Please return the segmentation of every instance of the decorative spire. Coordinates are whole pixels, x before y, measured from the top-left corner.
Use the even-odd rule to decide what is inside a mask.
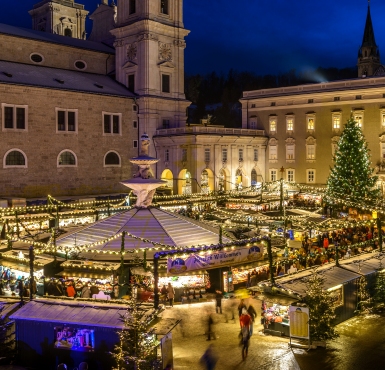
[[[375,48],[377,51],[377,46],[375,40],[374,32],[371,18],[370,9],[370,0],[368,0],[368,8],[366,21],[363,38],[362,45],[361,47],[368,47]]]

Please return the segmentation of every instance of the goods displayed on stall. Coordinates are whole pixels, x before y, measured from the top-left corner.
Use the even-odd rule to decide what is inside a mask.
[[[261,316],[261,322],[264,326],[265,329],[270,330],[281,332],[285,335],[289,336],[290,325],[289,312],[289,305],[285,305],[275,304],[269,307],[265,301],[262,301],[261,310],[262,311]]]
[[[55,339],[54,347],[56,348],[73,350],[78,351],[94,351],[94,346],[95,342],[94,335],[94,330],[85,329],[81,329],[73,327],[65,326],[54,327]]]
[[[130,269],[131,273],[130,282],[131,286],[135,286],[136,288],[135,293],[138,300],[143,301],[152,301],[154,293],[154,280],[153,273],[147,270],[142,267],[133,267]]]

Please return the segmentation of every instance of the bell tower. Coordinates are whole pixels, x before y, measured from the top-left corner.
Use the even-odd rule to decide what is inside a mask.
[[[186,44],[184,39],[190,32],[183,27],[183,0],[127,0],[118,2],[117,17],[117,26],[110,32],[115,36],[116,60],[116,79],[137,95],[139,126],[140,134],[147,133],[151,139],[157,129],[181,127],[185,126],[187,118],[186,109],[191,103],[185,99],[184,88],[184,51]]]
[[[89,11],[84,10],[84,5],[75,3],[74,0],[43,0],[34,5],[32,10],[28,11],[32,18],[32,28],[36,30],[85,40],[86,36],[85,22]]]
[[[373,76],[377,69],[381,65],[380,60],[380,55],[378,47],[376,44],[370,11],[370,0],[369,0],[365,27],[364,32],[362,44],[359,50],[358,55],[358,77],[366,77]]]

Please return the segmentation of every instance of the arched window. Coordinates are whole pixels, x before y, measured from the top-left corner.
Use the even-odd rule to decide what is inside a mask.
[[[209,175],[207,170],[203,170],[201,174],[201,189],[202,193],[208,194],[206,193],[208,193],[210,189],[209,188]]]
[[[64,31],[64,36],[71,37],[72,37],[72,30],[68,28],[67,27]]]
[[[64,151],[60,153],[58,159],[58,166],[76,166],[77,164],[76,158],[75,154],[69,151]]]
[[[17,150],[10,150],[5,156],[5,160],[4,167],[12,167],[17,166],[26,167],[26,158],[24,154],[21,151]]]
[[[105,166],[119,166],[120,164],[120,159],[119,155],[115,152],[111,151],[112,152],[108,152],[105,156],[104,163]]]

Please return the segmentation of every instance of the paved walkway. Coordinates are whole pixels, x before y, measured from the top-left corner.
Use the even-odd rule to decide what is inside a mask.
[[[223,314],[215,314],[215,302],[176,305],[172,308],[167,308],[162,316],[182,319],[181,323],[173,333],[174,370],[190,369],[192,370],[204,368],[199,361],[209,344],[213,344],[219,359],[215,370],[224,370],[240,369],[249,370],[296,370],[300,369],[289,346],[289,339],[262,334],[262,325],[260,325],[260,311],[261,301],[254,298],[246,298],[246,304],[252,304],[258,313],[257,322],[254,328],[254,333],[251,338],[248,357],[243,362],[238,336],[240,329],[238,319],[238,313],[236,309],[240,299],[229,299],[223,301]],[[217,339],[207,342],[207,338],[208,314],[213,313],[215,322],[214,329]],[[233,310],[235,315],[235,320],[231,320]]]

